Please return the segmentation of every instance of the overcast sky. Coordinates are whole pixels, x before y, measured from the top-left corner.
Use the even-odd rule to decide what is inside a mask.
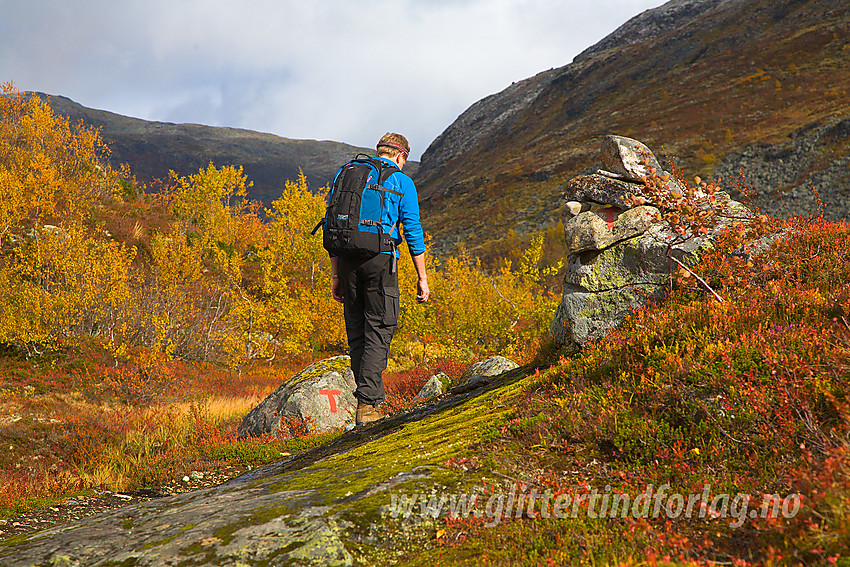
[[[546,69],[566,65],[578,54],[642,11],[664,4],[663,0],[273,0],[0,0],[0,82],[12,81],[18,89],[66,96],[85,106],[150,120],[246,128],[292,138],[335,140],[370,148],[385,131],[399,131],[410,139],[414,160],[463,111],[480,99]]]

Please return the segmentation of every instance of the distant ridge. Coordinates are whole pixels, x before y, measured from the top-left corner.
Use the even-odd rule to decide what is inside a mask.
[[[363,148],[332,141],[298,140],[243,129],[157,122],[128,117],[106,111],[87,108],[66,97],[41,93],[26,93],[38,96],[49,103],[54,112],[68,117],[73,125],[80,121],[100,129],[103,138],[110,148],[112,164],[127,163],[140,181],[149,182],[155,179],[166,179],[170,169],[181,175],[194,174],[211,162],[218,167],[229,165],[243,166],[247,178],[254,183],[250,196],[267,204],[280,196],[285,180],[296,180],[300,167],[307,178],[309,187],[315,189],[329,184],[337,168],[360,152],[373,153],[374,148]],[[415,170],[415,165],[404,170]]]

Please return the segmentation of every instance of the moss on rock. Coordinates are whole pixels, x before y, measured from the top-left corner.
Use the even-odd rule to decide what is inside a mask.
[[[350,368],[351,364],[349,355],[341,355],[316,362],[298,372],[289,379],[284,382],[290,386],[295,385],[305,380],[318,377],[330,371],[334,371],[341,374]]]

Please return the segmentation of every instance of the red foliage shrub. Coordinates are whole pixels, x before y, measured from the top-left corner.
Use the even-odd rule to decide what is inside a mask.
[[[549,466],[582,472],[577,478],[553,473],[543,484],[556,492],[574,489],[580,478],[635,494],[648,485],[671,484],[671,491],[698,493],[704,483],[710,484],[712,493],[752,494],[751,511],[760,507],[762,495],[802,493],[803,510],[794,517],[747,517],[744,527],[734,528],[719,519],[671,521],[649,518],[639,534],[608,525],[601,534],[619,533],[636,557],[663,564],[664,556],[701,564],[720,560],[734,563],[830,564],[845,556],[850,529],[850,456],[847,439],[850,434],[850,406],[846,378],[850,373],[850,225],[798,218],[784,223],[768,219],[751,228],[730,229],[694,270],[725,300],[720,303],[690,276],[677,277],[668,300],[631,314],[619,329],[543,374],[498,431],[497,441],[483,448],[482,455],[495,454],[503,443],[513,448],[507,463],[514,477],[524,478],[530,466],[519,464],[528,457],[532,471]],[[730,254],[743,243],[766,234],[775,235],[775,242],[762,254]],[[596,458],[597,468],[588,466],[588,452]]]

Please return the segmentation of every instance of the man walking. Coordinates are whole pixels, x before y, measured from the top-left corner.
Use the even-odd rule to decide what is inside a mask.
[[[355,423],[359,425],[377,420],[383,417],[376,408],[385,398],[382,372],[386,369],[391,340],[397,324],[399,312],[398,253],[397,247],[403,238],[407,242],[418,277],[416,300],[421,303],[428,300],[429,293],[424,256],[425,247],[416,188],[412,180],[401,172],[409,154],[408,140],[400,134],[388,133],[378,141],[376,159],[393,168],[393,172],[381,183],[379,178],[374,184],[380,185],[384,200],[380,223],[381,233],[389,235],[394,244],[391,250],[378,253],[370,257],[341,254],[337,256],[331,255],[333,298],[343,304],[346,330],[356,388],[354,395],[358,400]],[[334,186],[343,169],[336,173]]]

